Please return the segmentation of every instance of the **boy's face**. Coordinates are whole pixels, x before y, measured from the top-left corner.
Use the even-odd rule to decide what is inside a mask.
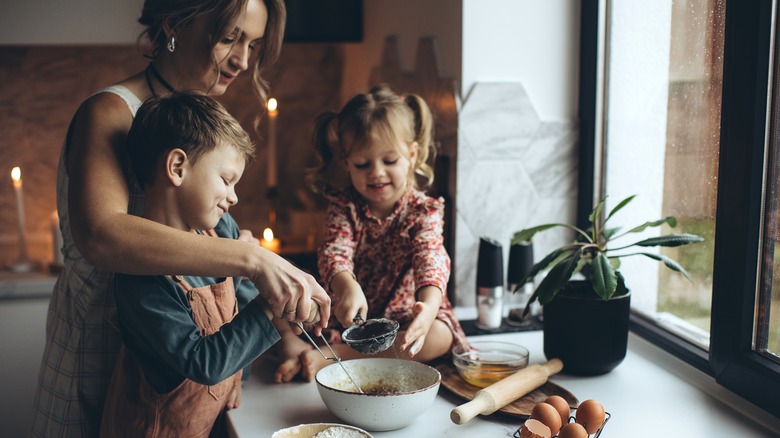
[[[228,144],[223,144],[203,155],[193,164],[190,160],[185,164],[186,171],[176,198],[177,207],[185,226],[191,230],[206,230],[214,228],[229,208],[239,202],[234,187],[241,177],[245,167],[245,158],[236,148]]]

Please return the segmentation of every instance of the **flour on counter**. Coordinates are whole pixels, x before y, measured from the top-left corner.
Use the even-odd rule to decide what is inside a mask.
[[[359,431],[342,427],[337,426],[333,427],[330,427],[316,434],[313,438],[364,438],[367,436]]]

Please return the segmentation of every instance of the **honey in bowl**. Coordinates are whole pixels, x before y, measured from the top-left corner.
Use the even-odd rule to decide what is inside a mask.
[[[526,367],[528,363],[528,350],[519,345],[506,342],[488,341],[473,341],[468,349],[457,347],[453,350],[453,362],[459,374],[466,382],[477,387],[484,388]]]
[[[517,368],[513,366],[505,365],[482,365],[484,366],[471,367],[467,367],[459,369],[461,377],[467,382],[472,385],[483,388],[488,386],[516,372]]]

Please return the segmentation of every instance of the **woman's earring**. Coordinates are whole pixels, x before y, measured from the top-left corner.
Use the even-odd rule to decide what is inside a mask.
[[[172,35],[168,41],[167,46],[167,50],[171,53],[173,53],[175,51],[176,47],[175,37]]]

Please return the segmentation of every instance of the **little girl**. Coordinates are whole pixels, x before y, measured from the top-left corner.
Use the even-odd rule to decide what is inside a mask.
[[[433,181],[433,172],[428,160],[434,153],[432,119],[429,108],[422,98],[413,94],[399,96],[383,85],[353,97],[339,113],[327,112],[320,115],[315,122],[314,146],[322,162],[308,177],[313,189],[323,194],[330,202],[327,213],[325,239],[318,252],[318,266],[321,280],[332,297],[332,312],[342,329],[351,326],[357,315],[364,319],[385,317],[397,321],[402,325],[394,345],[378,356],[405,357],[426,362],[448,353],[455,342],[465,343],[465,337],[446,294],[451,262],[443,244],[443,199],[433,199],[418,189],[417,176],[428,186]],[[310,381],[318,370],[328,363],[319,353],[299,338],[283,335],[283,362],[277,370],[276,381],[288,381],[300,371],[304,379]],[[333,348],[342,359],[365,357],[336,338]]]

